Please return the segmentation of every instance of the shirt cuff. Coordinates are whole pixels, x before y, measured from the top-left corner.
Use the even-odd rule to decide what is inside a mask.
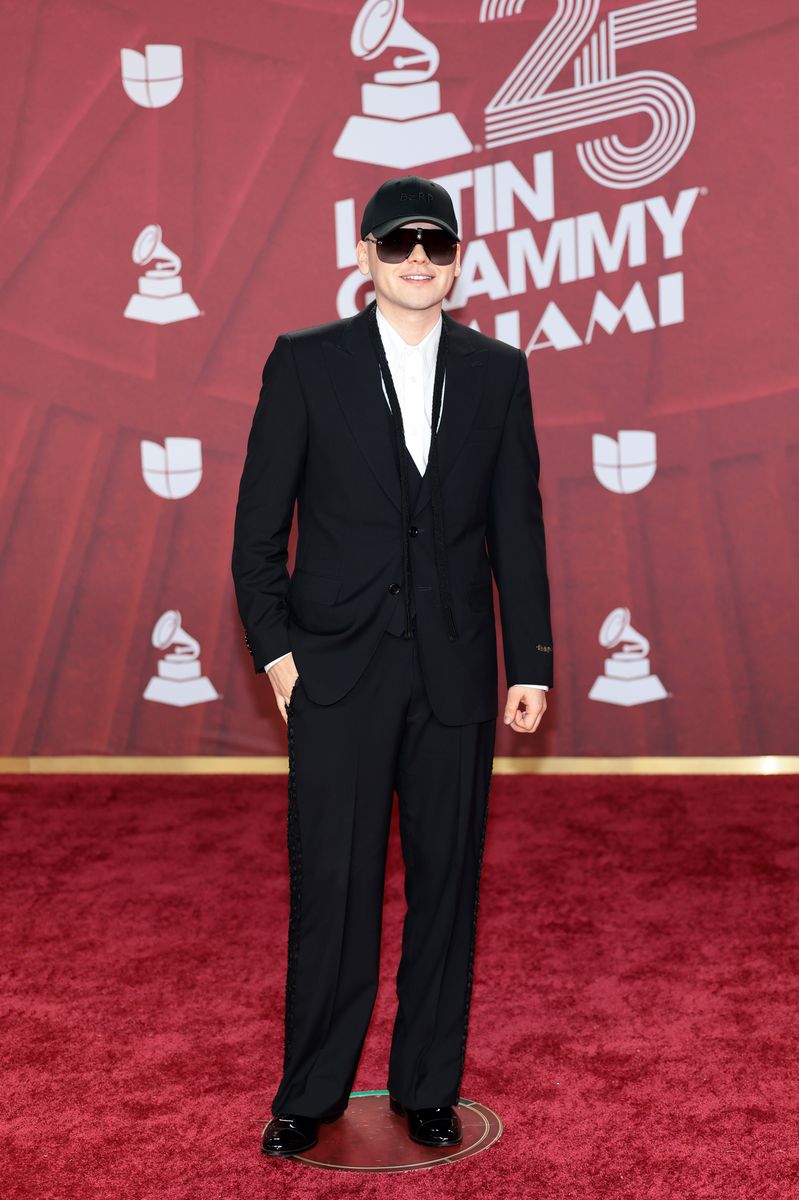
[[[288,657],[291,651],[285,653],[270,661],[263,669],[267,673],[271,667],[284,658]]]

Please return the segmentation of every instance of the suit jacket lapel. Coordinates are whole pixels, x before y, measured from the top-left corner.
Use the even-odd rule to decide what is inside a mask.
[[[381,383],[379,368],[368,332],[367,313],[365,309],[342,326],[339,338],[323,343],[336,397],[354,437],[376,478],[396,507],[401,511],[400,483],[395,454],[390,416]],[[469,345],[469,328],[443,313],[449,340],[442,416],[438,433],[439,474],[442,485],[464,443],[476,416],[485,383],[485,351],[478,351]],[[429,502],[431,494],[431,474],[428,462],[412,512],[414,516]]]

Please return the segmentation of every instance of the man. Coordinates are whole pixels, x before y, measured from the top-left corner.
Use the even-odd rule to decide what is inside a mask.
[[[283,1074],[261,1142],[264,1153],[284,1157],[315,1145],[320,1121],[335,1121],[347,1105],[377,989],[385,861],[394,789],[398,795],[407,902],[387,1084],[392,1112],[405,1118],[409,1137],[425,1145],[453,1146],[463,1138],[456,1107],[464,1064],[478,898],[497,715],[497,659],[491,571],[498,584],[508,693],[503,717],[518,734],[537,730],[554,673],[545,542],[527,364],[525,353],[451,319],[441,305],[460,270],[460,238],[451,196],[433,181],[410,176],[386,181],[365,206],[356,253],[359,269],[374,284],[375,300],[357,316],[279,336],[265,365],[238,496],[232,564],[238,606],[256,672],[267,671],[288,731],[290,907]],[[299,518],[295,569],[290,579],[285,566],[295,499]]]

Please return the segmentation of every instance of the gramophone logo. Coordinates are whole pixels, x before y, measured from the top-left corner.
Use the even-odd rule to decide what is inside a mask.
[[[628,707],[665,698],[667,693],[659,678],[650,673],[649,652],[650,642],[630,624],[630,610],[624,607],[617,607],[605,619],[600,630],[598,640],[603,647],[609,650],[618,647],[605,661],[605,673],[596,679],[588,695],[589,699]]]
[[[156,622],[151,635],[152,645],[162,652],[173,646],[173,651],[164,654],[158,662],[157,676],[151,677],[143,694],[144,699],[178,707],[184,707],[217,699],[218,695],[210,680],[202,674],[199,658],[199,643],[182,629],[181,614],[176,610],[168,610],[161,615]]]
[[[594,434],[592,440],[594,477],[608,490],[620,494],[630,494],[644,489],[654,477],[656,470],[656,436],[654,432],[641,430],[619,430],[617,439],[601,434]]]
[[[202,477],[202,452],[200,439],[188,437],[166,437],[163,444],[148,440],[141,440],[141,467],[144,480],[152,492],[165,499],[179,499],[188,496],[198,487]]]
[[[130,48],[122,48],[120,52],[122,85],[128,97],[141,107],[150,108],[159,108],[170,104],[181,91],[183,83],[182,49],[179,45],[165,44],[146,44],[144,54]]]
[[[190,295],[183,292],[180,272],[182,264],[180,257],[163,243],[161,226],[155,223],[144,227],[136,238],[132,253],[132,260],[140,267],[153,263],[138,279],[138,292],[131,295],[123,315],[128,318],[160,325],[164,325],[200,316],[200,310]]]
[[[611,11],[592,33],[599,11],[599,0],[557,0],[556,12],[514,66],[485,108],[485,148],[527,141],[632,116],[644,117],[648,125],[644,141],[629,147],[615,132],[576,143],[578,162],[589,177],[605,187],[625,190],[646,185],[667,173],[685,153],[694,132],[695,110],[691,94],[677,78],[656,70],[617,71],[617,52],[697,29],[697,0],[651,0]],[[480,21],[492,21],[520,14],[526,0],[481,0]],[[554,89],[551,83],[572,64],[573,86]]]
[[[454,157],[471,152],[472,146],[454,113],[441,113],[440,85],[433,79],[440,62],[437,47],[408,23],[403,14],[403,0],[366,0],[353,26],[350,47],[353,55],[366,61],[376,58],[390,47],[411,50],[415,53],[393,56],[391,68],[376,72],[373,82],[363,84],[361,90],[362,114],[349,117],[333,151],[335,157],[391,167],[404,168]]]

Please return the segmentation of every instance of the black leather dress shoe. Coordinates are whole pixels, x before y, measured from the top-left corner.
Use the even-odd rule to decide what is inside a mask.
[[[311,1148],[316,1144],[319,1122],[319,1118],[310,1117],[296,1114],[280,1113],[271,1118],[264,1130],[261,1148],[262,1152],[270,1156],[287,1157]]]
[[[318,1129],[320,1122],[328,1124],[338,1119],[347,1108],[348,1098],[318,1117],[310,1117],[298,1114],[280,1113],[273,1117],[265,1127],[262,1140],[261,1151],[269,1156],[288,1157],[311,1148],[318,1142]]]
[[[408,1108],[390,1095],[390,1107],[392,1112],[407,1117],[408,1131],[410,1138],[419,1144],[436,1147],[458,1145],[462,1140],[462,1128],[460,1118],[452,1106],[440,1106],[415,1109]]]

